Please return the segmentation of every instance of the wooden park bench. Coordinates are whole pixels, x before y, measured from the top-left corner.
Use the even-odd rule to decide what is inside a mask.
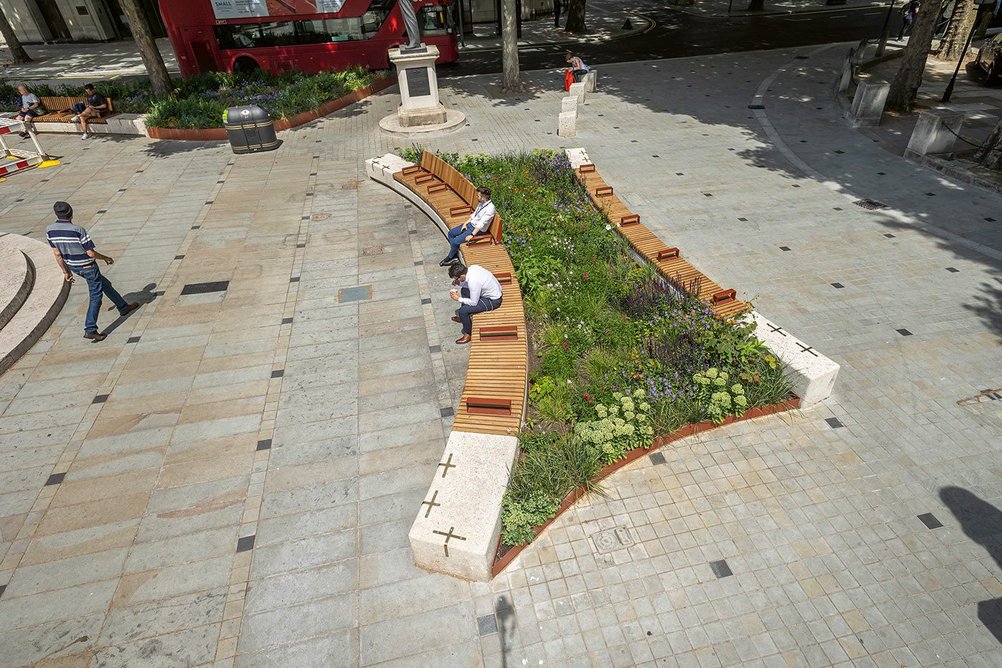
[[[606,216],[636,252],[649,263],[667,280],[678,289],[698,297],[707,303],[717,317],[732,318],[750,309],[749,303],[737,299],[735,290],[723,288],[708,278],[683,258],[678,248],[668,246],[640,222],[640,216],[632,212],[615,194],[614,189],[601,178],[594,164],[586,162],[575,170],[578,180],[584,185],[590,199]]]
[[[461,247],[464,264],[479,264],[492,272],[502,284],[503,298],[501,307],[496,310],[475,315],[466,380],[459,407],[454,418],[453,430],[511,436],[519,433],[524,415],[527,388],[528,356],[527,333],[522,296],[514,268],[502,242],[502,219],[496,214],[489,228]],[[421,163],[393,174],[393,179],[404,185],[431,207],[449,229],[468,220],[477,202],[477,188],[454,168],[430,152],[424,151]]]
[[[74,117],[73,104],[84,103],[87,99],[83,97],[55,96],[40,97],[40,102],[46,113],[33,119],[33,123],[60,122],[70,122],[70,118]],[[102,124],[107,123],[107,118],[115,114],[112,97],[106,97],[108,109],[100,118],[88,118],[88,124]]]

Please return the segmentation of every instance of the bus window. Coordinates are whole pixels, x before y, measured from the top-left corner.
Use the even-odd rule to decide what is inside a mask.
[[[422,27],[422,34],[446,34],[447,30],[446,17],[446,8],[441,6],[426,6],[421,9],[419,20]]]
[[[326,43],[330,36],[325,28],[323,20],[319,19],[317,20],[304,20],[295,22],[296,30],[296,43],[301,44]]]
[[[364,39],[362,31],[362,24],[360,18],[343,18],[341,19],[326,19],[326,26],[332,42],[357,40]]]
[[[226,25],[216,26],[215,30],[220,49],[251,48],[260,45],[260,24],[236,24],[234,25]]]
[[[293,22],[282,22],[278,23],[269,23],[261,24],[261,37],[259,42],[254,46],[289,46],[297,43],[295,27]]]

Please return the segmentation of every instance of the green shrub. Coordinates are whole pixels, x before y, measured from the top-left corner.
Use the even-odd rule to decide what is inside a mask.
[[[628,451],[640,447],[650,447],[654,435],[648,415],[650,408],[643,391],[638,389],[630,395],[614,394],[615,402],[610,405],[596,404],[595,408],[596,420],[577,423],[574,428],[574,434],[595,448],[602,464],[610,464],[623,458]]]
[[[737,417],[743,414],[748,406],[748,402],[743,385],[733,382],[728,372],[712,367],[703,373],[697,373],[693,375],[693,381],[697,384],[699,393],[697,399],[700,403],[707,417],[717,424],[721,423],[730,415]]]

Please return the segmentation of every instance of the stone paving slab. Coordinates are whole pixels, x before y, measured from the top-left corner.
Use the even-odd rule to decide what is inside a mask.
[[[0,382],[0,545],[0,653],[12,666],[65,659],[80,665],[200,664],[234,665],[564,665],[725,664],[992,665],[999,648],[977,613],[979,604],[1002,597],[998,563],[982,545],[1001,501],[996,470],[1001,416],[991,401],[956,403],[1002,383],[999,329],[992,289],[1001,241],[990,219],[999,201],[921,172],[839,125],[826,95],[841,58],[835,49],[797,60],[807,49],[603,67],[603,87],[580,108],[578,137],[566,142],[555,134],[561,94],[557,72],[525,73],[538,93],[502,104],[487,95],[491,76],[449,81],[442,100],[467,112],[471,126],[430,142],[435,150],[468,152],[585,146],[607,178],[663,239],[687,249],[700,269],[725,281],[843,365],[837,393],[819,409],[755,420],[673,444],[662,464],[640,459],[608,480],[609,496],[578,503],[490,585],[472,585],[415,569],[406,542],[407,527],[440,454],[465,371],[465,349],[454,345],[440,233],[400,198],[364,178],[363,160],[400,147],[375,126],[398,102],[390,91],[291,133],[276,153],[233,157],[226,146],[52,138],[63,164],[16,175],[0,188],[0,230],[40,236],[55,199],[68,199],[101,248],[119,259],[107,274],[120,289],[144,296],[144,306],[98,346],[80,338],[87,295],[76,285],[55,324]],[[627,525],[633,545],[599,554],[592,533]],[[340,304],[337,289],[372,284],[372,299]],[[229,280],[219,293],[181,296],[185,284]],[[746,108],[764,81],[785,67],[765,88],[765,117]],[[872,213],[851,203],[864,195],[892,206]],[[929,513],[943,526],[931,530],[918,516]],[[816,170],[805,177],[790,156]]]

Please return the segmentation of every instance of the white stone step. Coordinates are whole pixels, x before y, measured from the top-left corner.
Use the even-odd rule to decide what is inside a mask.
[[[19,249],[0,245],[0,331],[12,319],[27,299],[33,286],[35,275],[34,265],[25,253]]]
[[[60,311],[68,295],[69,286],[55,262],[50,247],[45,243],[18,235],[7,234],[0,236],[0,247],[5,253],[11,250],[22,252],[34,267],[34,282],[26,299],[11,319],[0,330],[0,373],[5,371],[30,349],[33,344],[43,335]]]

